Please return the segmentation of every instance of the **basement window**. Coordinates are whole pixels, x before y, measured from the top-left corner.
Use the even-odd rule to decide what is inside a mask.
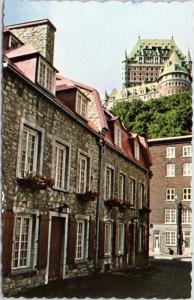
[[[38,74],[37,81],[39,84],[50,92],[54,94],[54,86],[55,72],[53,67],[51,66],[45,61],[41,58],[39,59],[38,70]]]

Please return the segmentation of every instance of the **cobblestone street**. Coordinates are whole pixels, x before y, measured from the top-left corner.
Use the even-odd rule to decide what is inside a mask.
[[[101,297],[108,298],[114,297],[119,298],[125,298],[129,297],[134,298],[154,298],[154,297],[162,299],[166,298],[179,299],[183,298],[188,300],[191,296],[191,279],[190,275],[191,269],[191,263],[175,260],[168,261],[156,260],[151,262],[151,267],[144,269],[140,269],[104,274],[100,274],[89,277],[63,280],[59,280],[44,286],[40,286],[22,294],[16,296],[23,296],[27,298],[38,297],[46,297],[50,298],[59,297],[73,298],[72,297],[82,298],[84,297],[97,298]]]

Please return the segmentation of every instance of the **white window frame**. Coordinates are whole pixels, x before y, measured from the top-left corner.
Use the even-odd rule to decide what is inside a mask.
[[[183,163],[183,176],[192,176],[192,163]]]
[[[175,158],[175,147],[167,147],[166,150],[166,158]]]
[[[182,212],[182,224],[191,224],[192,222],[192,213],[191,209],[183,209]]]
[[[84,118],[87,119],[88,115],[88,99],[83,95],[79,92],[77,92],[76,97],[76,112]]]
[[[185,145],[187,146],[183,146],[183,157],[191,157],[192,155],[192,146],[190,145]]]
[[[85,193],[87,189],[88,170],[88,157],[84,155],[81,153],[80,152],[79,159],[79,186],[78,190],[79,188],[79,193]],[[85,167],[83,170],[81,167],[83,161],[85,165]],[[83,190],[81,187],[82,183],[83,185]],[[82,180],[82,176],[83,178],[85,180]],[[82,173],[83,171],[83,175]]]
[[[89,219],[86,217],[84,218],[79,215],[76,216],[80,217],[77,219],[77,225],[76,242],[76,248],[75,261],[86,260],[88,255],[88,248],[89,230]],[[79,224],[82,224],[83,231],[82,234],[79,234]],[[78,255],[78,247],[81,246],[81,255]],[[81,244],[79,244],[78,236],[82,237],[81,238]]]
[[[176,224],[176,209],[165,209],[165,224]]]
[[[115,143],[118,147],[122,147],[122,132],[121,128],[116,125],[115,128]]]
[[[135,199],[136,193],[136,182],[134,178],[130,178],[130,186],[129,184],[130,188],[130,204],[133,206],[131,207],[135,207],[136,203]]]
[[[166,191],[166,201],[175,201],[175,197],[176,193],[175,192],[175,188],[167,188]],[[168,198],[169,195],[169,200]]]
[[[105,256],[111,256],[112,252],[112,223],[108,222],[106,223],[105,224],[105,229],[104,242]]]
[[[165,245],[170,246],[176,246],[177,244],[177,242],[176,231],[166,231],[165,234]]]
[[[54,142],[54,146],[53,165],[53,175],[55,183],[54,186],[55,189],[64,190],[68,190],[69,184],[69,168],[70,160],[70,147],[66,145],[59,142],[60,141],[55,140]],[[58,180],[57,180],[59,168],[59,148],[62,152],[63,150],[62,168],[61,177],[61,182],[58,184],[57,185]]]
[[[166,168],[167,172],[166,178],[167,177],[175,177],[175,164],[167,164]]]
[[[135,159],[139,160],[140,156],[140,146],[138,142],[139,141],[134,140],[134,155]]]
[[[44,147],[44,142],[45,130],[41,127],[37,125],[30,121],[29,121],[22,117],[21,119],[19,135],[18,151],[17,160],[16,177],[22,178],[23,177],[21,172],[22,156],[22,155],[23,135],[24,131],[29,130],[29,132],[33,132],[37,133],[37,144],[35,150],[36,154],[33,169],[33,173],[40,173],[38,174],[42,175],[43,153]]]
[[[140,209],[144,207],[142,206],[144,206],[146,201],[145,200],[145,187],[143,183],[140,183],[139,187],[140,189]]]
[[[192,187],[184,187],[183,190],[183,200],[181,201],[191,201],[192,199]]]
[[[111,198],[113,194],[113,190],[114,176],[114,169],[110,166],[106,166],[105,171],[105,185],[104,196],[105,200],[109,200]]]
[[[126,182],[126,178],[125,174],[121,173],[119,173],[118,184],[118,198],[122,201],[126,200],[125,199],[125,190]]]
[[[125,233],[125,228],[124,223],[118,223],[117,230],[117,241],[118,249],[117,254],[123,255],[124,253],[124,249]]]
[[[38,64],[37,80],[38,84],[39,84],[47,90],[53,94],[54,94],[55,91],[54,90],[55,84],[54,86],[55,80],[55,72],[54,68],[47,63],[42,57],[39,57]],[[41,80],[41,74],[40,72],[41,64],[43,64],[45,68],[45,72],[43,77]],[[49,74],[48,69],[51,72],[52,76],[51,83],[51,87],[48,86],[48,78]]]
[[[30,266],[31,250],[32,228],[32,217],[29,215],[17,215],[15,219],[14,226],[13,240],[12,257],[12,270],[27,268],[31,267]],[[21,228],[22,230],[23,226],[24,219],[29,219],[28,238],[27,254],[26,263],[25,265],[20,265],[21,251],[22,251],[21,247],[22,241],[22,233]],[[15,234],[17,221],[20,217],[21,218],[20,229],[19,237],[18,254],[18,265],[16,266],[14,266],[14,247],[16,242],[15,238],[16,238]]]

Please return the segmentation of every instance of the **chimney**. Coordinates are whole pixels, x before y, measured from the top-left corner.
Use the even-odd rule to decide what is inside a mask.
[[[42,55],[53,65],[54,51],[54,45],[55,33],[56,29],[52,23],[47,19],[42,19],[44,20],[40,20],[29,22],[21,23],[13,25],[9,25],[5,27],[9,30],[24,43],[27,44],[31,44],[35,49],[39,50]]]

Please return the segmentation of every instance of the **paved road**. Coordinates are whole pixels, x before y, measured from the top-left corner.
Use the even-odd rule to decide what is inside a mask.
[[[151,263],[151,267],[143,270],[134,270],[104,274],[100,274],[89,277],[72,279],[60,280],[53,282],[45,286],[40,286],[17,296],[23,296],[27,298],[38,297],[45,297],[50,298],[59,297],[74,298],[72,297],[82,298],[86,297],[93,298],[109,298],[113,297],[120,298],[158,298],[162,299],[166,298],[179,299],[191,299],[191,279],[190,275],[191,269],[191,262],[169,261],[162,261],[158,260]]]

